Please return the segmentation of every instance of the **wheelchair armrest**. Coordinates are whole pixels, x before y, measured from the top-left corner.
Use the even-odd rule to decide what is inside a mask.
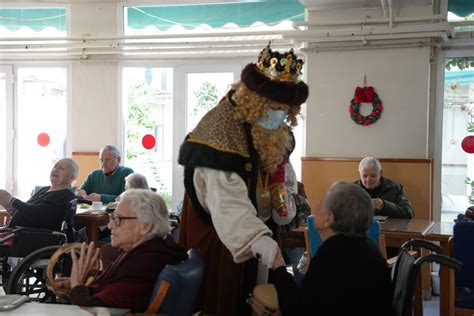
[[[406,242],[400,247],[400,251],[405,248],[411,247],[413,247],[411,246],[424,248],[436,253],[441,253],[442,251],[442,247],[432,243],[425,240],[415,239],[413,239]]]
[[[49,229],[37,228],[30,227],[16,226],[16,232],[20,232],[18,233],[25,232],[40,233],[49,234],[53,233],[53,231]]]

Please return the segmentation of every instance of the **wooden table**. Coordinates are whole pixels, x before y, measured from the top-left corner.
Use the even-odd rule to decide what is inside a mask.
[[[442,253],[447,256],[452,257],[453,230],[454,222],[436,222],[425,235],[426,240],[439,242],[441,247],[443,248]],[[450,310],[450,300],[454,300],[454,294],[450,290],[450,283],[455,281],[450,278],[452,278],[452,274],[449,268],[441,265],[440,268],[440,315],[453,316],[455,311]]]
[[[433,221],[420,219],[387,219],[386,221],[380,222],[381,226],[381,233],[385,234],[386,240],[386,245],[390,247],[399,247],[405,242],[411,239],[423,239],[425,235],[432,227],[435,223]]]
[[[108,224],[109,220],[108,214],[105,212],[98,213],[94,212],[86,212],[80,213],[75,215],[74,225],[76,229],[79,229],[86,226],[88,240],[89,242],[93,241],[97,244],[99,237],[99,227],[104,226]]]
[[[386,221],[380,222],[381,226],[381,232],[385,237],[386,247],[396,247],[398,248],[405,242],[412,239],[423,239],[427,232],[432,228],[435,223],[433,221],[420,219],[387,219]],[[418,291],[415,291],[414,315],[423,315],[423,298],[431,295],[431,280],[430,267],[426,265],[421,268],[421,286],[423,291],[421,292],[418,284]]]

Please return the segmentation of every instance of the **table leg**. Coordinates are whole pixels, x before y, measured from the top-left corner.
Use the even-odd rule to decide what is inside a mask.
[[[89,242],[93,242],[92,241],[96,244],[97,244],[98,238],[98,229],[99,229],[96,223],[94,222],[93,222],[88,225],[87,226],[87,235],[88,233]]]

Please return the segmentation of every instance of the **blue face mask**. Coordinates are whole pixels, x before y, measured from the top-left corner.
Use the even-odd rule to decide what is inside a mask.
[[[265,119],[261,119],[257,122],[262,128],[271,130],[276,129],[283,123],[288,113],[287,111],[271,109],[267,111],[267,116],[269,116]]]

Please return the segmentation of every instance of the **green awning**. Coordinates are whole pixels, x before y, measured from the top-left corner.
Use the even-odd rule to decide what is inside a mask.
[[[136,29],[142,29],[148,26],[154,26],[161,30],[165,30],[175,25],[179,25],[188,29],[194,28],[202,24],[208,25],[214,28],[219,28],[228,23],[234,23],[241,27],[247,27],[256,22],[262,22],[268,25],[274,25],[286,20],[297,22],[304,22],[304,6],[297,0],[262,0],[253,2],[249,1],[237,3],[215,3],[184,5],[169,5],[141,7],[125,7],[128,27]]]
[[[474,13],[474,0],[448,0],[448,11],[449,11],[461,17],[465,17]]]
[[[448,83],[452,83],[456,82],[461,83],[474,83],[474,70],[465,70],[461,71],[446,71],[445,74],[445,84]]]
[[[49,7],[47,8],[0,8],[0,25],[10,30],[15,31],[22,27],[28,27],[36,31],[39,31],[47,27],[52,27],[60,31],[66,31],[66,8],[53,8]]]

